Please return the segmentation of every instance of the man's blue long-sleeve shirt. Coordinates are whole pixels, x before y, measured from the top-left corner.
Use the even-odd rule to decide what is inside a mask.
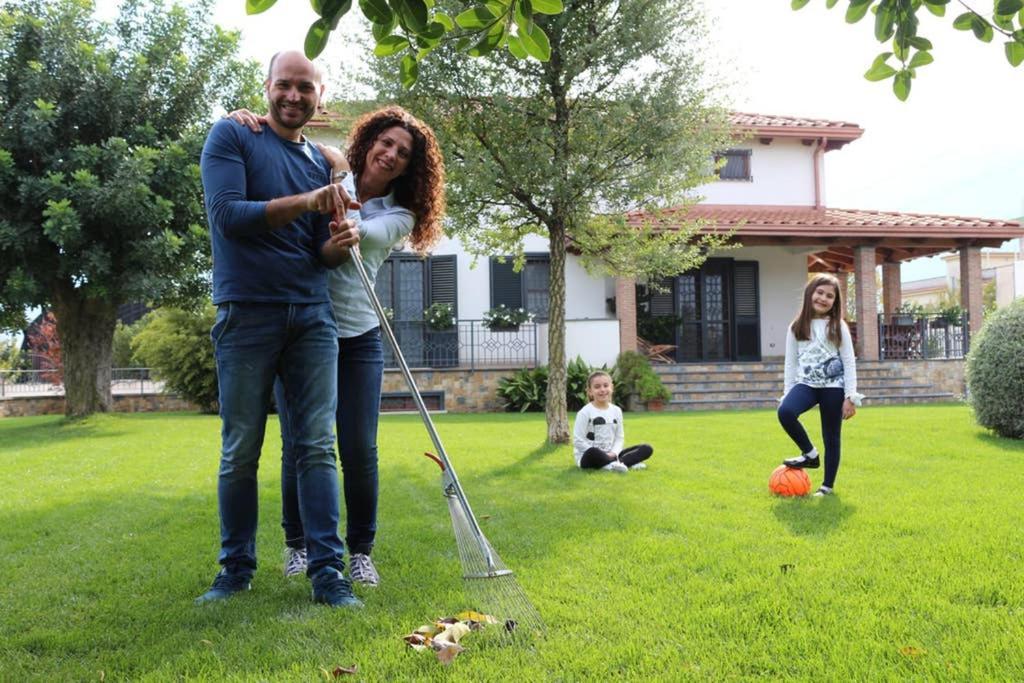
[[[267,222],[266,205],[273,199],[304,193],[327,185],[330,181],[330,166],[314,145],[308,141],[297,143],[282,139],[267,125],[259,135],[239,124],[225,118],[213,126],[204,145],[200,165],[213,251],[213,302],[319,303],[329,301],[325,268],[318,253],[329,236],[329,216],[307,211],[288,225],[272,229]]]

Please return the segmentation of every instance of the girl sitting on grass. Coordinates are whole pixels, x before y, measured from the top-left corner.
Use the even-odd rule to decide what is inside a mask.
[[[650,445],[643,444],[623,449],[624,437],[622,409],[612,403],[613,387],[611,376],[606,371],[597,371],[590,374],[587,381],[587,395],[590,400],[577,414],[574,427],[574,454],[577,466],[583,469],[598,469],[617,472],[625,472],[629,469],[646,469],[644,461],[651,457],[653,450]]]
[[[839,281],[831,274],[820,274],[809,280],[805,288],[801,310],[790,326],[787,335],[784,377],[784,393],[778,412],[778,419],[789,436],[800,449],[801,455],[782,461],[785,466],[796,468],[819,468],[819,455],[797,418],[816,404],[819,408],[825,452],[825,471],[823,483],[814,495],[819,497],[832,494],[840,459],[840,437],[842,421],[853,417],[863,396],[857,392],[855,358],[850,330],[842,317],[843,307]]]

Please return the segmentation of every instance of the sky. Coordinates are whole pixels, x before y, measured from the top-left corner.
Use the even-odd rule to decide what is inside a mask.
[[[838,208],[886,210],[1009,219],[1024,216],[1024,136],[1019,125],[1024,105],[1024,67],[1010,68],[999,40],[983,45],[969,33],[952,29],[952,15],[939,19],[922,10],[920,34],[933,41],[935,62],[920,69],[907,102],[896,100],[889,81],[874,84],[861,77],[877,54],[885,49],[874,38],[870,16],[854,26],[844,23],[843,2],[827,11],[824,0],[814,0],[800,11],[791,11],[789,0],[705,0],[705,12],[712,26],[705,56],[730,83],[721,89],[724,104],[737,111],[826,118],[854,122],[866,130],[861,139],[826,155],[825,196],[827,205]],[[262,15],[246,16],[243,0],[219,0],[213,20],[242,32],[242,54],[263,62],[276,50],[300,47],[314,14],[304,0],[281,0]],[[337,92],[341,84],[331,82],[340,64],[360,61],[368,48],[366,32],[354,7],[336,31],[322,60],[328,71],[328,88]],[[922,259],[904,266],[904,280],[941,275],[945,269],[937,259]]]

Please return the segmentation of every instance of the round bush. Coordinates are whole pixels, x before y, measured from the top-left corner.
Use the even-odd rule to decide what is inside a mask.
[[[987,320],[981,331],[971,342],[971,347],[967,359],[967,381],[969,396],[978,423],[1004,437],[1019,439],[1024,438],[1024,299],[1018,299],[1009,306],[992,314]]]

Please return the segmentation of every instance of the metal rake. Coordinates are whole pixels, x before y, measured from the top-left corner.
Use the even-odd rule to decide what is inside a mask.
[[[484,535],[472,510],[419,391],[390,325],[365,270],[357,245],[350,250],[354,266],[380,322],[380,326],[393,350],[395,358],[412,395],[424,424],[438,454],[425,454],[436,462],[442,470],[442,491],[448,505],[467,592],[474,601],[476,610],[492,616],[499,620],[499,627],[486,629],[492,633],[498,633],[501,641],[516,641],[544,634],[544,625],[542,619],[511,570],[507,568]]]

